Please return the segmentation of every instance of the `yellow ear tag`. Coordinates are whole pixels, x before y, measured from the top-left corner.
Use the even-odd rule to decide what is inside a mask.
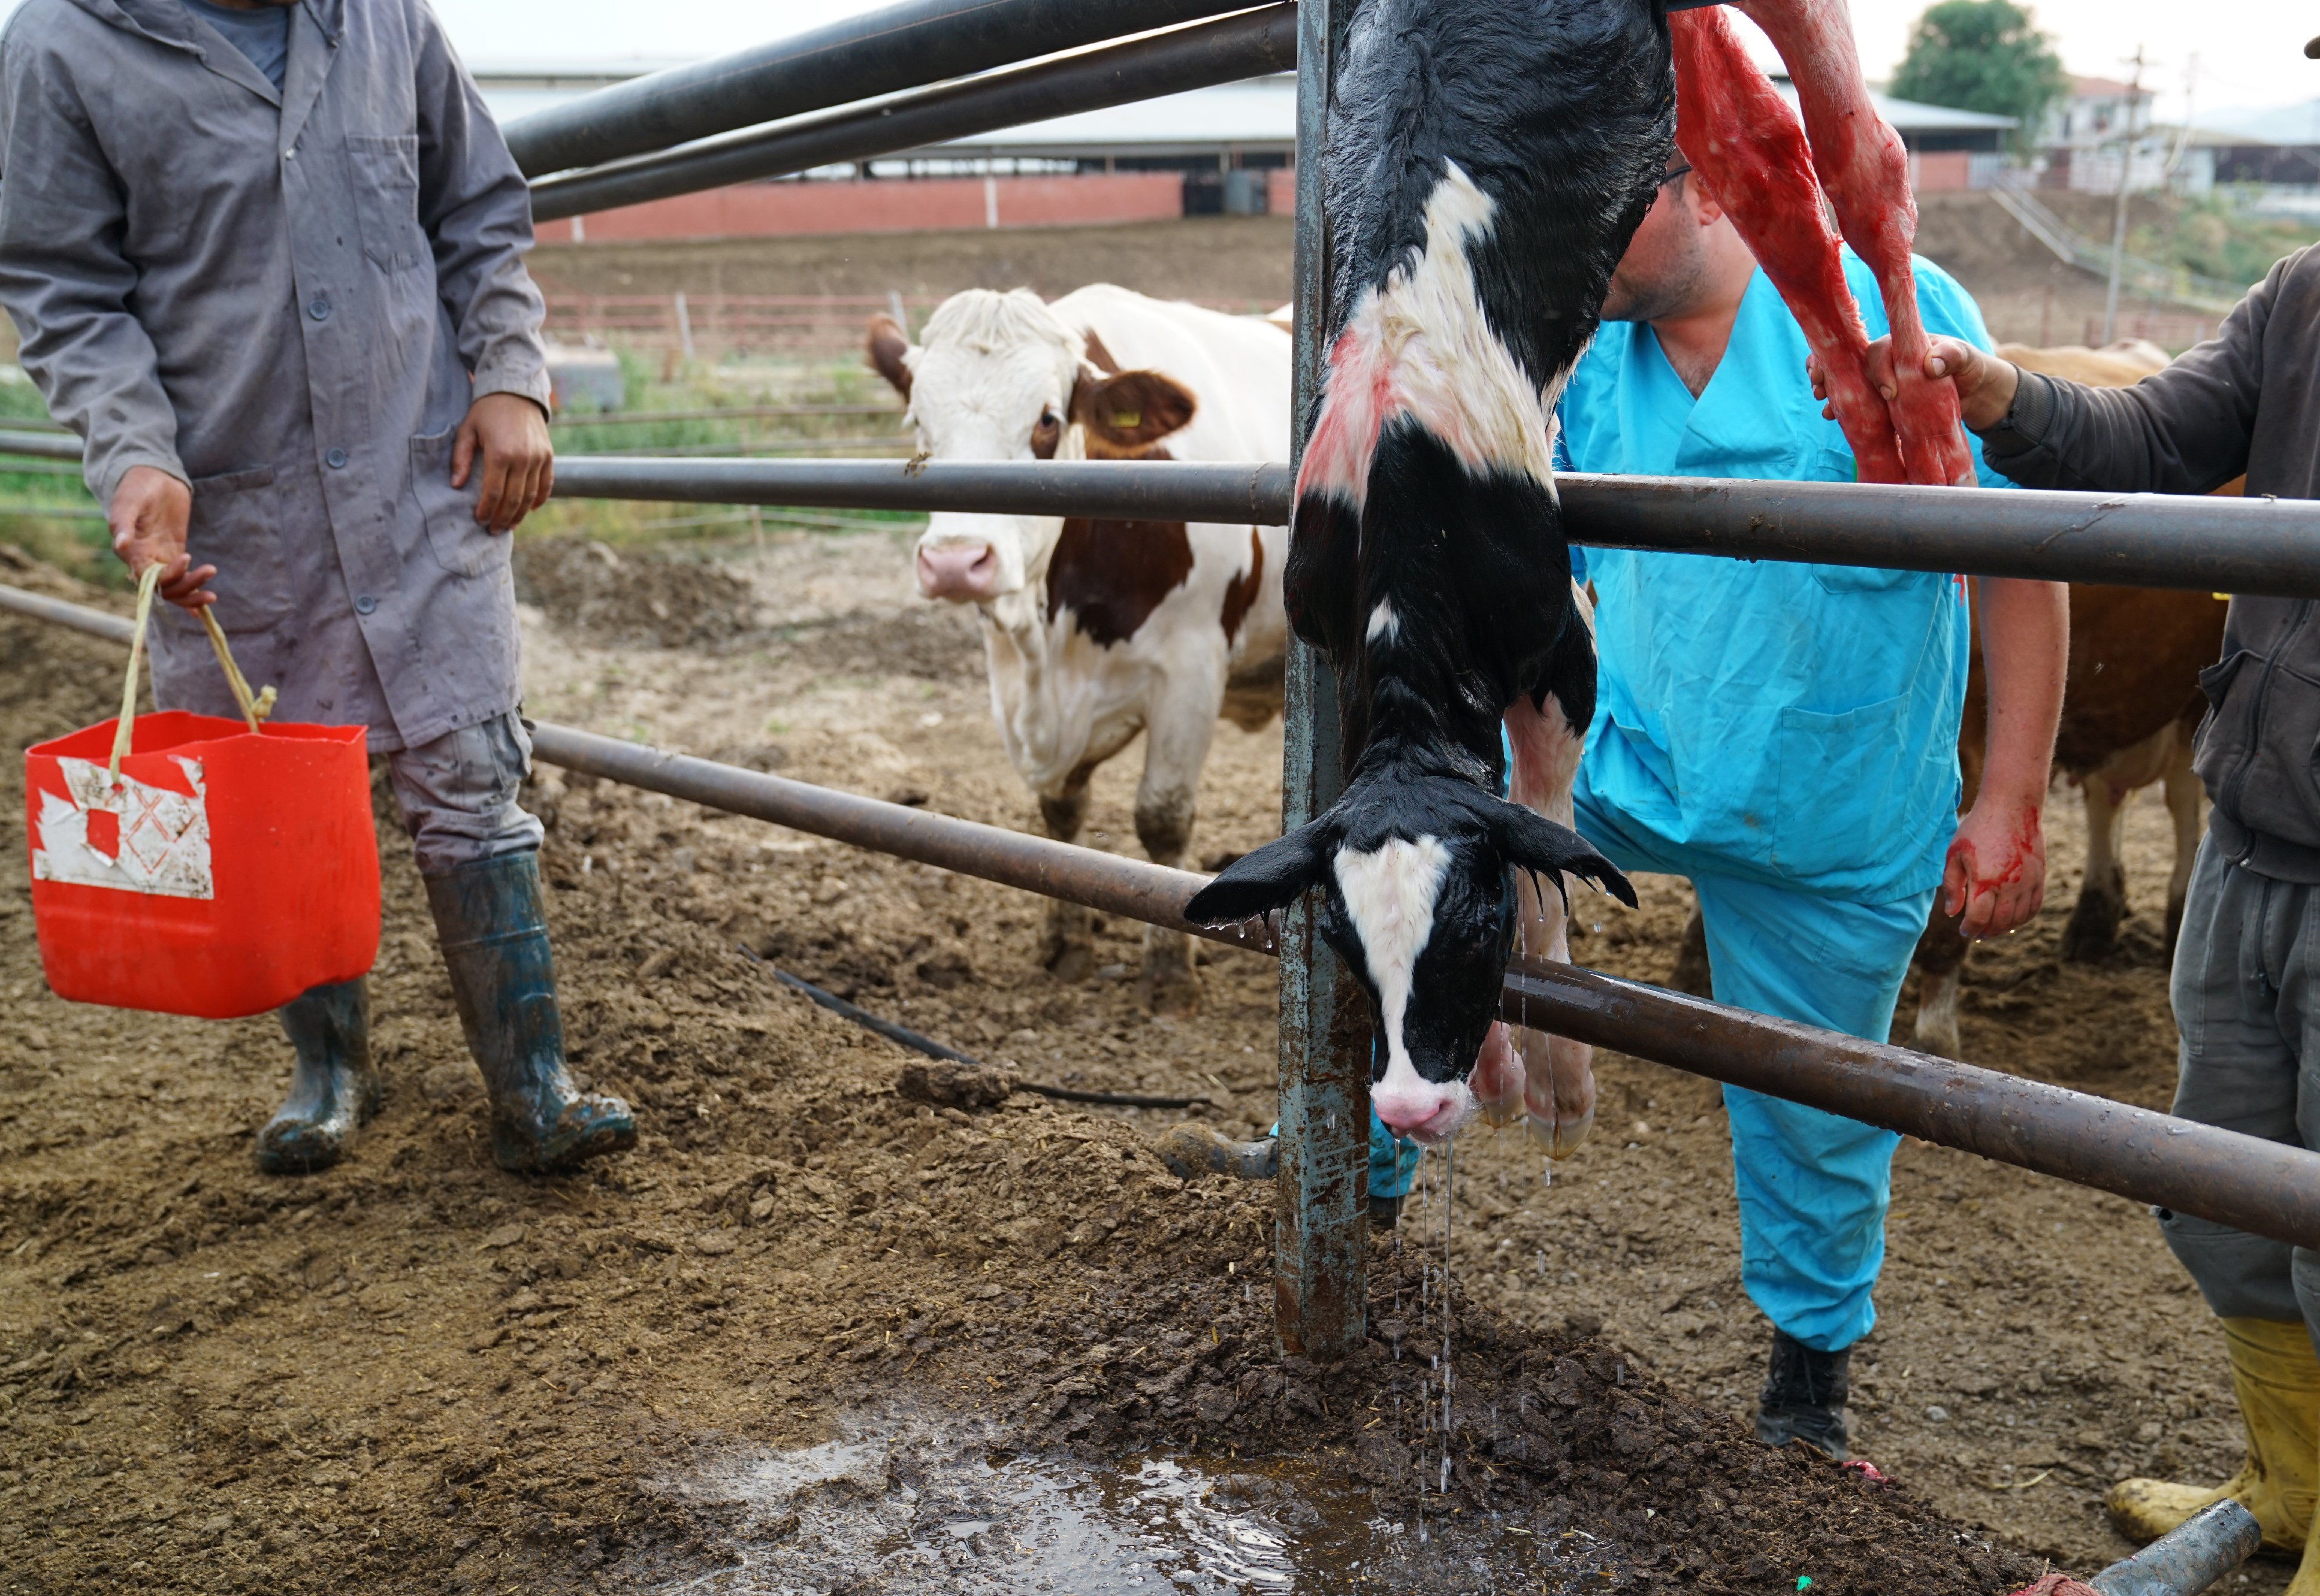
[[[1140,411],[1115,411],[1110,417],[1112,427],[1124,431],[1139,427],[1142,420]]]

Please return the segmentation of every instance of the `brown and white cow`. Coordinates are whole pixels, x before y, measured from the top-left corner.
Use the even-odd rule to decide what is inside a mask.
[[[1286,530],[1250,524],[1111,521],[936,512],[915,551],[919,588],[927,598],[975,604],[982,619],[995,720],[1010,760],[1037,795],[1048,834],[1070,841],[1082,830],[1092,773],[1143,732],[1147,743],[1134,816],[1139,840],[1155,863],[1179,865],[1193,833],[1199,778],[1220,712],[1255,730],[1278,712],[1286,632],[1281,581]],[[890,318],[870,322],[869,361],[905,397],[922,458],[937,460],[1134,458],[1259,462],[1289,458],[1291,340],[1278,326],[1098,284],[1047,304],[1030,291],[966,290],[938,306],[914,346]],[[1143,979],[1155,1008],[1185,1010],[1199,997],[1188,937],[1151,929],[1146,934]],[[1086,973],[1093,948],[1087,910],[1053,906],[1041,961],[1067,978]]]

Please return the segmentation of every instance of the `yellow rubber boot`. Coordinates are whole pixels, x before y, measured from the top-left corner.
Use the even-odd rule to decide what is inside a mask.
[[[2220,1487],[2207,1488],[2144,1478],[2127,1479],[2112,1487],[2105,1504],[2122,1534],[2146,1543],[2175,1528],[2201,1509],[2226,1497],[2237,1500],[2258,1519],[2266,1548],[2294,1553],[2306,1548],[2320,1496],[2320,1366],[2305,1324],[2229,1318],[2220,1320],[2226,1340],[2234,1387],[2247,1434],[2247,1455],[2239,1471]],[[2294,1596],[2320,1596],[2320,1562],[2310,1555],[2291,1591]]]

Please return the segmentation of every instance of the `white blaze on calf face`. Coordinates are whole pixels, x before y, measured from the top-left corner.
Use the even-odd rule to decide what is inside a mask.
[[[1437,1084],[1422,1079],[1411,1060],[1405,1037],[1405,1023],[1417,964],[1432,934],[1436,904],[1452,857],[1448,848],[1436,838],[1427,834],[1413,840],[1393,839],[1371,853],[1339,848],[1332,862],[1346,917],[1363,949],[1377,997],[1378,1015],[1387,1050],[1386,1070],[1373,1089],[1372,1105],[1384,1122],[1398,1133],[1418,1131],[1429,1140],[1454,1129],[1473,1107],[1473,1094],[1463,1081]]]
[[[1382,639],[1390,643],[1398,636],[1399,619],[1389,600],[1381,600],[1373,607],[1366,630],[1366,641],[1375,642]]]
[[[1490,237],[1495,204],[1452,161],[1426,204],[1427,243],[1421,254],[1393,271],[1382,288],[1365,292],[1331,352],[1325,403],[1300,469],[1299,493],[1330,492],[1357,510],[1364,501],[1371,462],[1381,430],[1406,413],[1447,446],[1466,468],[1478,476],[1495,469],[1530,476],[1552,488],[1553,411],[1565,374],[1558,374],[1545,392],[1531,383],[1491,329],[1482,307],[1466,246]]]

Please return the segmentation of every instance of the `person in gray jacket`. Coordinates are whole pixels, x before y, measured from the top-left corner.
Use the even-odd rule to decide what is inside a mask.
[[[2196,860],[2170,985],[2180,1037],[2178,1116],[2320,1150],[2320,603],[2242,595],[2230,600],[2221,660],[2200,676],[2210,706],[2196,737],[2195,763],[2213,805]],[[1953,340],[1934,339],[1927,375],[1952,379],[1989,465],[2023,485],[2053,489],[2204,494],[2244,473],[2249,497],[2320,498],[2320,246],[2282,259],[2225,319],[2217,336],[2131,388],[2096,389],[2021,369]],[[2220,1320],[2249,1443],[2242,1471],[2218,1488],[2135,1478],[2116,1484],[2107,1504],[2122,1530],[2152,1539],[2226,1494],[2250,1508],[2272,1548],[2304,1555],[2291,1596],[2320,1596],[2320,1538],[2313,1524],[2320,1484],[2320,1369],[2312,1338],[2320,1328],[2320,1255],[2161,1210],[2161,1230]],[[1890,377],[1890,344],[1871,349],[1875,375]]]
[[[626,1103],[576,1092],[566,1072],[536,854],[543,831],[516,801],[528,766],[507,531],[547,497],[552,479],[541,300],[522,263],[531,240],[527,186],[425,0],[26,0],[0,35],[0,298],[20,331],[23,367],[86,446],[86,475],[132,574],[163,567],[152,646],[155,697],[165,708],[235,712],[197,616],[211,605],[251,681],[276,685],[283,719],[367,726],[414,843],[467,1042],[489,1088],[494,1156],[510,1170],[555,1169],[635,1140]],[[281,1011],[296,1057],[288,1098],[257,1138],[259,1166],[278,1173],[320,1170],[342,1157],[380,1095],[361,980],[306,993]]]

